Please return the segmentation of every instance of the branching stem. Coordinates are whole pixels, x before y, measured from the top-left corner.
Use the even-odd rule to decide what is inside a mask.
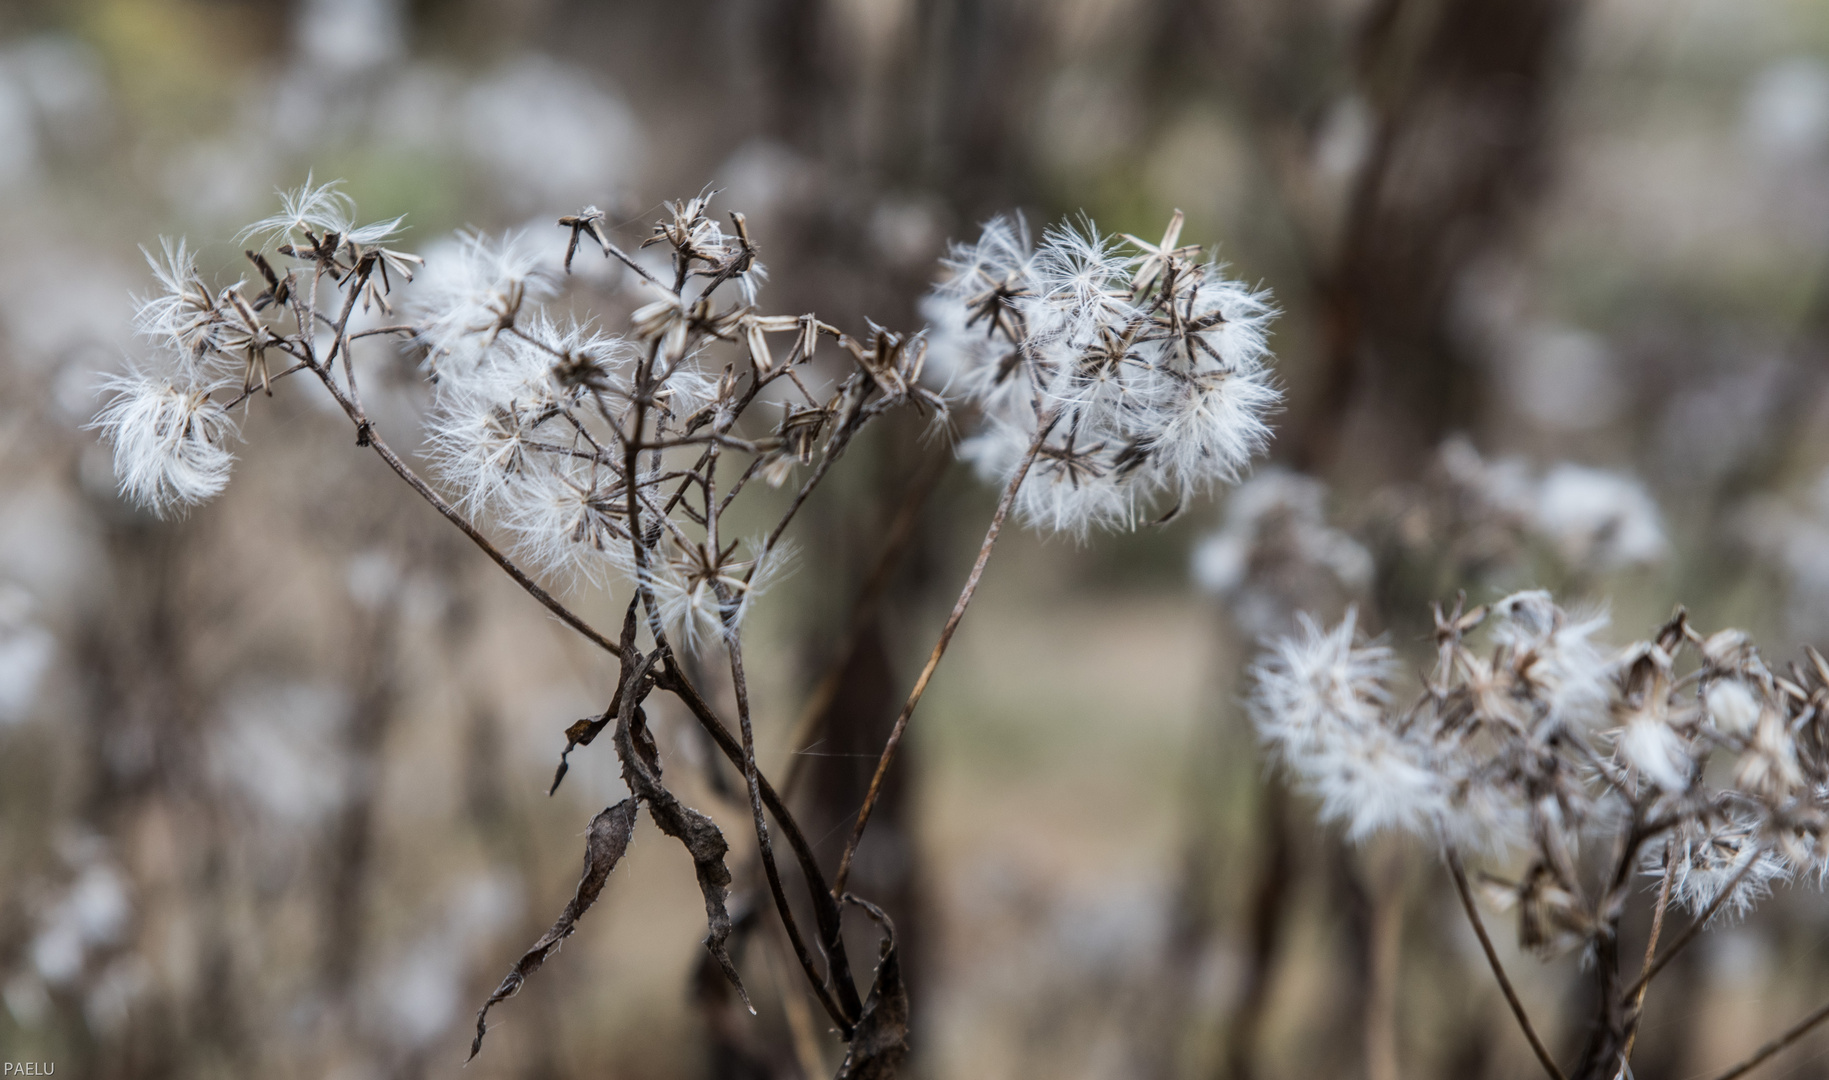
[[[1759,856],[1755,853],[1720,891],[1714,899],[1668,947],[1664,952],[1651,962],[1641,975],[1625,992],[1624,997],[1631,998],[1639,995],[1654,977],[1684,948],[1699,936],[1713,917],[1727,901],[1748,873]]]

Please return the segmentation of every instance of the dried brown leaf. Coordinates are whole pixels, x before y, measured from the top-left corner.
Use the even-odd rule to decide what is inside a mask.
[[[694,861],[695,873],[705,902],[708,930],[704,945],[751,1012],[755,1012],[725,945],[733,926],[725,902],[732,876],[724,860],[729,847],[715,823],[707,816],[681,803],[661,782],[660,760],[642,710],[630,695],[624,699],[616,733],[616,745],[623,762],[624,781],[635,796],[647,804],[650,815],[662,832],[680,841]]]
[[[609,807],[592,819],[588,831],[584,872],[573,897],[552,927],[523,955],[480,1009],[468,1061],[477,1055],[486,1031],[486,1016],[494,1005],[516,994],[529,976],[545,962],[575,930],[577,921],[596,902],[611,872],[626,852],[631,839],[637,811],[637,802],[632,797]]]
[[[909,1002],[901,974],[893,924],[882,910],[871,903],[847,895],[848,900],[863,907],[884,932],[875,978],[861,1017],[836,1080],[893,1080],[908,1052]]]

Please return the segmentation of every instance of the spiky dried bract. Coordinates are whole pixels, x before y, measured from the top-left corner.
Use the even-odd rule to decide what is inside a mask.
[[[115,472],[122,494],[159,515],[207,501],[226,487],[234,457],[224,444],[237,433],[233,418],[212,398],[209,384],[189,383],[137,369],[106,380],[104,387],[112,396],[93,424],[113,446]]]
[[[730,231],[710,216],[710,194],[669,204],[648,240],[671,256],[673,273],[655,276],[620,251],[599,211],[588,210],[559,222],[636,270],[627,280],[638,292],[626,335],[548,311],[571,261],[524,233],[495,237],[466,232],[434,247],[432,262],[384,246],[400,231],[400,219],[359,226],[354,201],[335,183],[310,181],[280,196],[280,211],[243,229],[253,275],[219,290],[205,282],[185,241],[168,241],[147,256],[159,289],[137,304],[136,327],[161,347],[148,362],[112,384],[116,397],[98,422],[115,444],[124,492],[160,511],[200,501],[222,489],[231,459],[222,441],[235,430],[226,410],[300,368],[325,379],[365,426],[349,356],[357,339],[348,326],[356,307],[389,310],[395,286],[413,281],[403,332],[421,349],[434,390],[426,449],[459,509],[506,532],[515,556],[560,581],[601,583],[616,573],[650,593],[662,620],[694,644],[728,634],[783,561],[778,534],[744,557],[719,536],[718,519],[754,476],[776,486],[820,456],[837,456],[862,425],[887,410],[909,404],[944,418],[945,400],[919,385],[926,341],[874,327],[865,339],[853,339],[812,316],[768,316],[753,306],[765,274],[742,214],[732,214]],[[821,335],[835,340],[856,363],[828,385],[805,368]],[[787,415],[758,423],[745,413],[777,379],[792,387]],[[752,460],[750,468],[730,469],[733,454]],[[767,340],[792,334],[786,350]]]
[[[1388,689],[1393,662],[1388,649],[1354,643],[1355,618],[1325,631],[1304,616],[1298,634],[1277,641],[1257,666],[1252,708],[1260,732],[1282,762],[1321,798],[1323,816],[1344,821],[1355,838],[1392,827],[1452,846],[1527,855],[1525,873],[1514,885],[1524,945],[1548,951],[1579,943],[1607,921],[1619,882],[1597,886],[1579,873],[1577,853],[1592,840],[1661,877],[1671,868],[1674,899],[1696,911],[1744,911],[1781,879],[1826,873],[1825,833],[1829,831],[1829,740],[1822,709],[1829,701],[1829,665],[1813,652],[1784,677],[1770,672],[1737,630],[1703,638],[1681,613],[1650,638],[1609,657],[1592,640],[1603,620],[1572,617],[1542,591],[1516,593],[1484,609],[1436,611],[1437,665],[1410,706],[1393,709]],[[1483,626],[1489,648],[1478,650],[1467,639]]]
[[[1018,507],[1033,527],[1083,536],[1093,528],[1130,528],[1153,503],[1180,504],[1217,484],[1232,482],[1269,439],[1266,418],[1281,398],[1268,373],[1267,327],[1274,314],[1266,295],[1227,278],[1219,264],[1201,262],[1199,246],[1179,246],[1181,215],[1177,213],[1160,244],[1101,236],[1094,227],[1057,226],[1035,247],[1021,221],[1001,218],[988,222],[975,245],[955,245],[945,261],[950,276],[925,299],[935,369],[952,394],[978,407],[984,426],[961,449],[987,476],[1007,480],[1045,429],[1029,478],[1018,493]]]

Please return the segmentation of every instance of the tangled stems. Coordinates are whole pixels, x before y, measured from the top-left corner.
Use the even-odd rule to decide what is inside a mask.
[[[515,238],[460,237],[455,258],[435,266],[389,247],[401,221],[356,225],[353,203],[335,187],[305,185],[243,236],[260,238],[246,253],[267,286],[257,295],[205,286],[184,243],[166,244],[152,269],[165,291],[141,302],[135,326],[161,346],[153,361],[114,381],[115,397],[97,420],[113,444],[123,491],[158,512],[203,502],[226,485],[241,406],[302,370],[317,376],[367,448],[546,609],[621,663],[615,695],[601,715],[571,725],[553,788],[564,778],[569,753],[610,727],[631,800],[593,820],[585,873],[566,913],[511,971],[477,1015],[476,1052],[490,1008],[514,994],[598,898],[641,808],[691,855],[707,909],[706,949],[741,995],[743,984],[729,954],[728,845],[716,824],[668,791],[643,705],[656,688],[676,697],[743,776],[758,860],[785,934],[813,994],[851,1047],[840,1077],[889,1077],[907,1050],[907,999],[888,915],[846,889],[852,863],[910,720],[964,616],[1011,509],[1041,528],[1083,533],[1094,524],[1132,524],[1151,499],[1174,503],[1233,478],[1268,437],[1262,418],[1277,397],[1266,368],[1267,298],[1228,279],[1193,246],[1178,246],[1179,214],[1158,246],[1129,238],[1138,255],[1088,229],[1056,229],[1036,248],[1002,221],[946,261],[954,276],[928,297],[935,330],[903,335],[874,325],[856,339],[811,315],[763,315],[755,303],[764,272],[742,214],[730,214],[731,233],[708,215],[709,195],[668,204],[646,242],[670,258],[671,273],[652,270],[611,241],[604,215],[592,207],[564,218],[566,273],[586,238],[632,273],[634,304],[626,337],[546,309],[560,280]],[[760,768],[740,624],[785,557],[785,532],[862,428],[887,411],[910,406],[946,426],[949,402],[922,382],[931,343],[942,383],[958,381],[983,426],[971,454],[1003,490],[965,585],[891,732],[833,878],[828,881],[786,800]],[[428,456],[448,496],[433,488],[382,437],[364,405],[352,347],[361,338],[403,336],[420,350],[432,385]],[[619,640],[598,631],[535,579],[538,574],[594,582],[614,574],[633,587]],[[724,522],[729,507],[758,480],[781,487],[798,468],[807,470],[781,511],[741,558]],[[860,994],[844,948],[843,908],[855,903],[883,934],[869,997]],[[724,649],[738,713],[734,725],[717,715],[681,658]],[[871,607],[940,468],[929,469],[896,519],[858,609]],[[816,936],[801,929],[776,854],[777,834],[790,848],[812,900]],[[358,305],[392,314],[389,293],[426,269],[399,324],[352,329]],[[821,382],[807,366],[823,338],[838,351],[837,376]],[[479,523],[488,517],[514,541],[498,546]],[[806,707],[823,711],[832,691],[820,683]],[[772,408],[781,416],[758,432],[754,415]],[[740,469],[720,468],[731,454],[748,457]],[[785,357],[769,340],[794,335]],[[274,374],[269,352],[294,361]]]

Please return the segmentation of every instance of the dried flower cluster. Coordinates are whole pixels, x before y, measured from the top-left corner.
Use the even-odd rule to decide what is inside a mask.
[[[1157,245],[1126,235],[1122,244],[1091,227],[1056,226],[1036,248],[1020,220],[994,219],[973,245],[955,245],[946,261],[952,277],[931,294],[923,309],[933,328],[933,362],[955,391],[982,410],[986,427],[962,448],[985,475],[1008,479],[1038,446],[1034,478],[1018,498],[1025,518],[1038,528],[1084,534],[1093,527],[1131,527],[1148,503],[1167,497],[1171,515],[1196,493],[1232,480],[1269,439],[1265,416],[1280,398],[1267,372],[1266,328],[1273,314],[1265,296],[1225,277],[1219,264],[1200,261],[1202,247],[1179,245],[1183,219],[1178,211]]]
[[[1329,631],[1304,617],[1300,633],[1277,641],[1255,668],[1254,720],[1278,758],[1321,798],[1323,817],[1344,822],[1355,839],[1393,828],[1440,843],[1458,868],[1457,850],[1525,856],[1517,881],[1488,877],[1488,892],[1518,908],[1521,944],[1545,954],[1583,946],[1601,958],[1609,1012],[1591,1056],[1604,1065],[1630,1039],[1640,994],[1655,965],[1624,995],[1615,984],[1619,923],[1640,872],[1663,880],[1659,908],[1674,901],[1695,913],[1697,929],[1719,911],[1745,911],[1780,880],[1829,874],[1829,817],[1829,664],[1815,651],[1782,674],[1769,669],[1739,630],[1700,635],[1681,611],[1652,637],[1610,655],[1593,640],[1604,619],[1572,617],[1541,591],[1515,594],[1486,607],[1435,612],[1437,664],[1410,705],[1395,704],[1396,656],[1385,646],[1356,641],[1353,614]],[[1600,874],[1584,870],[1584,852],[1610,858]],[[1467,638],[1482,627],[1491,647],[1476,650]]]
[[[741,634],[745,612],[781,566],[786,528],[859,431],[875,417],[907,405],[944,425],[949,404],[923,381],[929,338],[875,327],[857,339],[812,315],[764,315],[755,304],[765,272],[742,214],[711,218],[708,195],[670,203],[634,256],[617,244],[604,214],[592,206],[558,220],[569,240],[553,266],[522,237],[463,236],[433,264],[392,247],[402,221],[357,225],[354,204],[333,185],[307,185],[284,196],[282,212],[244,230],[256,276],[219,289],[206,284],[182,242],[151,259],[161,290],[138,304],[138,328],[158,345],[151,359],[110,383],[114,395],[96,422],[112,443],[123,493],[160,513],[201,503],[226,486],[240,409],[287,377],[306,371],[330,394],[367,446],[538,601],[619,661],[617,690],[603,712],[568,728],[566,756],[609,728],[631,796],[592,820],[580,887],[560,919],[516,964],[478,1015],[475,1054],[489,1009],[513,994],[574,929],[626,849],[640,809],[689,852],[704,896],[710,958],[742,993],[730,948],[728,846],[718,825],[669,792],[642,704],[657,689],[675,695],[744,778],[760,863],[784,931],[811,991],[851,1048],[839,1076],[890,1077],[906,1048],[907,1006],[888,917],[845,889],[848,870],[906,726],[973,595],[1006,514],[1018,501],[1036,523],[1073,530],[1134,521],[1137,499],[1165,490],[1179,499],[1234,474],[1267,437],[1261,414],[1276,398],[1265,379],[1264,303],[1176,245],[1178,215],[1162,245],[1123,258],[1103,239],[1057,230],[1036,254],[997,223],[930,301],[956,380],[989,421],[975,453],[1003,476],[1004,491],[966,585],[890,736],[836,872],[828,879],[786,801],[757,766]],[[352,350],[367,339],[405,343],[419,354],[432,388],[426,452],[449,499],[389,447],[364,404]],[[622,333],[554,311],[565,275],[585,246],[621,263],[631,292]],[[535,580],[535,573],[572,585],[622,580],[630,591],[620,636],[601,634]],[[868,997],[858,992],[841,931],[847,905],[859,907],[882,931],[883,950]],[[731,505],[746,492],[784,483],[802,477],[771,526],[747,542],[729,535]],[[680,653],[724,654],[738,714],[735,734],[680,661]],[[802,932],[773,851],[777,835],[789,845],[811,901],[816,940]],[[411,281],[396,325],[351,324],[357,313],[393,315],[397,289]],[[1017,358],[984,372],[985,341]],[[811,363],[823,338],[838,365]],[[513,538],[504,553],[483,529]]]

